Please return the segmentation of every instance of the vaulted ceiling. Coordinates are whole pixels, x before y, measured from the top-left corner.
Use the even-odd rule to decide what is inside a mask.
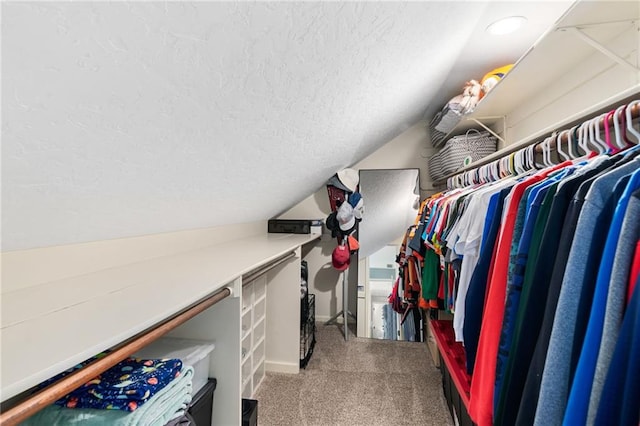
[[[515,61],[556,21],[572,2],[429,1],[425,2],[31,2],[2,3],[2,250],[21,249],[269,219],[319,189],[333,173],[356,162],[442,106],[470,78],[480,79],[492,67]],[[525,15],[529,21],[520,33],[502,38],[485,34],[486,25],[507,15]]]

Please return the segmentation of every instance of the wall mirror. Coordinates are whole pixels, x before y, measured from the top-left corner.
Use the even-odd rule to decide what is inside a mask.
[[[360,244],[358,256],[358,336],[394,340],[408,340],[397,316],[390,308],[387,299],[398,276],[398,266],[395,260],[403,237],[408,227],[415,222],[420,202],[419,169],[379,169],[375,170],[360,170],[360,191],[365,202],[365,213],[363,221],[359,225],[358,235]]]

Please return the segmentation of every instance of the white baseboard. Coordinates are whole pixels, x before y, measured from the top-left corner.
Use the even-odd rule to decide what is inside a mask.
[[[315,319],[317,323],[318,322],[325,322],[329,321],[332,317],[328,316],[324,316],[316,315]],[[336,318],[335,322],[339,324],[343,324],[343,316],[341,315],[340,317]],[[349,317],[349,323],[355,323],[355,320],[351,317]]]
[[[265,370],[269,372],[283,373],[292,374],[299,374],[299,364],[295,364],[278,362],[266,361],[265,359]]]
[[[332,317],[328,316],[322,316],[316,315],[315,319],[317,323],[318,322],[325,322],[327,321]],[[340,321],[341,323],[341,318]]]

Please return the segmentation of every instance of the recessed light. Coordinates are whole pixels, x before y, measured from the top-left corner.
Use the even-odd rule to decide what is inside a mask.
[[[486,29],[488,33],[496,35],[502,35],[511,33],[515,31],[521,27],[527,20],[524,16],[509,16],[501,19],[489,25]]]

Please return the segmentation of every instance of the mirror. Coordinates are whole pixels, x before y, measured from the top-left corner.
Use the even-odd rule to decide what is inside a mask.
[[[415,220],[419,207],[420,200],[419,187],[419,169],[394,169],[392,170],[360,170],[360,191],[365,203],[365,216],[359,227],[360,258],[368,257],[385,246],[402,238],[406,230]]]
[[[400,324],[400,318],[391,308],[387,299],[398,276],[398,266],[396,256],[407,228],[415,222],[420,203],[419,169],[379,169],[377,170],[360,170],[360,191],[365,202],[365,212],[363,221],[359,225],[358,235],[360,246],[359,254],[358,293],[358,336],[382,339],[399,340],[408,339]]]

